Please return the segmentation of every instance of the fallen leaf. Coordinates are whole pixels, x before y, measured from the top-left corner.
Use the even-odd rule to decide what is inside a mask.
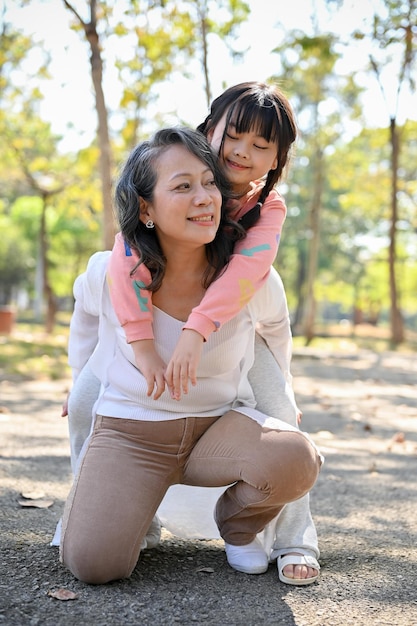
[[[74,600],[78,598],[78,594],[74,592],[67,589],[61,588],[60,589],[54,590],[49,590],[47,595],[53,598],[63,601]]]
[[[204,567],[197,569],[197,573],[214,573],[214,569],[210,567]]]
[[[21,495],[24,499],[31,500],[37,500],[42,499],[45,497],[45,493],[41,491],[31,491],[26,492],[22,492]]]
[[[396,444],[405,444],[406,442],[405,434],[402,432],[397,432],[391,439],[389,443],[388,442],[387,451],[391,451],[395,443]]]
[[[54,501],[52,500],[46,500],[41,499],[37,500],[19,500],[18,502],[20,506],[28,508],[32,507],[33,508],[39,508],[43,509],[48,508],[53,505]]]

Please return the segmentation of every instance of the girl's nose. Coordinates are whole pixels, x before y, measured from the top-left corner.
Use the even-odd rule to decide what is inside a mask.
[[[239,157],[246,158],[248,155],[248,151],[245,143],[241,141],[239,141],[234,145],[234,149],[233,151],[236,156],[241,156]]]

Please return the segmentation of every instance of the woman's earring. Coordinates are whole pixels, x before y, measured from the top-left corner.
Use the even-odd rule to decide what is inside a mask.
[[[145,224],[146,228],[151,229],[155,228],[154,227],[154,223],[150,218]]]

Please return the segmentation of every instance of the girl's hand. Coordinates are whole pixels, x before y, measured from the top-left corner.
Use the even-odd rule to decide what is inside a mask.
[[[297,414],[296,419],[297,421],[297,425],[300,425],[302,417],[302,411],[300,411],[300,408],[299,410],[297,406]]]
[[[197,369],[200,361],[204,339],[202,335],[196,331],[189,329],[184,329],[168,364],[165,375],[165,379],[170,390],[171,397],[176,400],[180,400],[181,393],[188,394],[188,380],[194,387],[197,383]]]
[[[130,344],[133,349],[135,357],[135,362],[137,367],[145,378],[147,382],[147,395],[151,396],[156,386],[156,389],[153,398],[156,400],[161,396],[165,389],[165,373],[166,365],[157,352],[153,340],[141,340],[135,341]]]
[[[65,417],[68,416],[68,402],[70,394],[70,392],[68,392],[67,396],[62,405],[62,408],[61,417]]]

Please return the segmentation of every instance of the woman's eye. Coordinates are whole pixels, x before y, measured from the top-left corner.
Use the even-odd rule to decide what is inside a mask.
[[[185,190],[190,188],[190,185],[187,181],[186,183],[182,183],[175,188],[177,190]]]

